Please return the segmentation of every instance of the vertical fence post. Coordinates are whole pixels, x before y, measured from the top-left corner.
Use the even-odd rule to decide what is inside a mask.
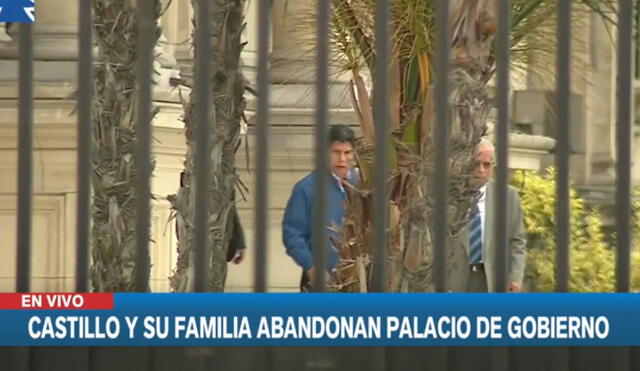
[[[557,251],[556,266],[556,292],[569,292],[569,260],[570,226],[569,176],[570,166],[570,155],[572,151],[570,137],[571,115],[570,99],[571,87],[571,1],[559,1],[557,8],[557,22],[556,33],[557,45],[556,68],[556,104],[557,120],[556,124],[557,136],[555,151],[556,169],[557,173],[556,182],[556,247]],[[571,369],[572,350],[568,347],[555,348],[556,363],[560,369]]]
[[[18,112],[18,174],[17,233],[16,292],[29,292],[31,288],[30,281],[31,264],[32,200],[33,181],[32,177],[33,165],[33,65],[33,25],[28,23],[21,23],[19,27],[19,74],[18,89],[19,93]],[[12,358],[10,362],[12,369],[20,371],[27,370],[31,367],[30,358],[32,354],[29,347],[15,347],[12,351]]]
[[[256,147],[255,212],[255,239],[254,292],[267,292],[267,260],[268,238],[268,221],[269,163],[269,154],[270,96],[269,43],[272,30],[270,21],[271,5],[269,1],[259,1],[257,16],[258,34],[257,101],[256,124]],[[259,370],[268,371],[273,369],[273,356],[272,349],[268,347],[260,347],[255,349],[255,362]]]
[[[449,0],[439,0],[436,4],[436,36],[435,89],[434,102],[435,116],[434,139],[436,145],[435,168],[435,179],[433,183],[434,211],[434,259],[433,270],[436,292],[446,292],[447,255],[449,234],[448,217],[448,192],[450,183],[449,166],[449,148],[450,124],[448,96],[449,92],[450,50],[451,37],[449,27]],[[433,348],[431,354],[432,364],[438,365],[444,369],[449,369],[449,358],[454,355],[444,346],[443,348]]]
[[[316,170],[315,185],[315,198],[313,228],[314,264],[315,270],[313,290],[317,292],[325,291],[326,252],[326,246],[328,242],[327,229],[327,197],[329,181],[328,148],[328,140],[327,136],[328,128],[328,62],[329,58],[328,53],[329,21],[331,5],[330,1],[322,1],[318,2],[317,13],[316,79],[316,114],[315,137],[315,166]]]
[[[78,73],[77,116],[77,128],[78,132],[77,143],[77,184],[78,190],[76,220],[76,264],[75,291],[84,292],[88,291],[88,276],[90,236],[89,224],[90,212],[90,181],[91,177],[92,135],[93,124],[92,115],[93,76],[92,71],[93,58],[92,51],[92,2],[82,0],[79,4],[79,25],[78,40],[79,50]]]
[[[449,233],[448,218],[449,159],[449,106],[448,102],[449,82],[450,37],[449,26],[449,0],[438,0],[436,11],[436,54],[435,95],[435,113],[436,123],[434,131],[435,135],[434,141],[436,145],[435,180],[433,184],[433,196],[435,200],[435,217],[433,221],[435,225],[434,242],[434,265],[435,287],[437,292],[444,292],[446,288],[446,259]]]
[[[17,205],[18,223],[17,269],[16,292],[30,292],[31,245],[32,219],[32,199],[33,181],[32,177],[33,165],[33,41],[33,33],[32,24],[24,23],[19,25],[19,70],[18,137],[18,201]]]
[[[498,110],[496,131],[497,137],[496,155],[497,165],[496,173],[495,204],[494,209],[496,213],[495,220],[496,259],[495,286],[497,292],[504,292],[507,288],[507,277],[509,269],[509,250],[507,230],[507,204],[503,201],[508,189],[508,177],[509,165],[508,161],[509,141],[509,127],[510,59],[510,50],[511,0],[498,1],[498,22],[496,42],[497,80],[497,106]],[[509,369],[509,350],[505,347],[496,347],[493,353],[493,369],[499,371],[505,371]]]
[[[633,17],[633,7],[632,0],[619,0],[618,5],[617,75],[617,90],[618,94],[617,105],[616,138],[617,151],[616,162],[616,221],[617,227],[616,288],[618,292],[628,292],[630,288],[631,219],[631,151],[632,129],[632,51]],[[616,370],[629,370],[631,358],[629,348],[620,348],[616,355]]]
[[[265,222],[267,219],[268,197],[269,140],[269,86],[270,82],[269,63],[269,43],[271,31],[270,19],[271,9],[270,3],[266,1],[259,1],[257,14],[258,34],[258,58],[257,81],[258,87],[256,127],[256,171],[255,190],[256,194],[255,219],[255,249],[254,292],[266,292],[267,268],[267,226]]]
[[[149,268],[150,264],[149,249],[150,207],[151,192],[150,188],[151,166],[151,122],[152,118],[151,109],[151,75],[153,68],[153,50],[155,43],[156,20],[154,15],[156,0],[142,0],[138,2],[137,15],[138,28],[137,51],[138,56],[136,68],[137,89],[136,104],[136,134],[137,138],[135,152],[135,160],[138,171],[136,183],[136,246],[134,290],[143,292],[149,290]]]
[[[557,35],[556,82],[557,139],[555,149],[556,168],[557,172],[556,189],[556,243],[557,247],[556,286],[556,292],[567,292],[569,279],[569,233],[570,227],[569,222],[570,218],[569,191],[569,162],[571,150],[570,139],[570,127],[571,123],[570,110],[571,64],[570,60],[571,40],[571,1],[559,1],[557,11]]]
[[[78,83],[77,106],[77,186],[78,190],[76,216],[76,247],[75,292],[89,292],[89,274],[90,225],[89,221],[91,216],[90,204],[92,160],[92,139],[93,121],[92,112],[93,78],[92,7],[92,1],[80,1],[78,16]],[[78,364],[82,364],[85,369],[90,369],[91,355],[91,347],[77,349]]]
[[[195,221],[194,266],[195,270],[193,291],[200,292],[206,291],[209,261],[208,256],[209,235],[208,231],[209,209],[209,194],[208,190],[210,174],[210,145],[213,122],[212,81],[210,60],[213,52],[213,48],[211,40],[210,7],[210,0],[196,0],[196,16],[195,65],[195,78],[194,82],[195,98],[196,122],[195,174]]]
[[[390,50],[390,0],[381,0],[376,2],[375,15],[375,63],[374,76],[373,111],[375,127],[374,178],[374,187],[376,195],[373,206],[374,260],[373,266],[372,291],[381,292],[385,290],[386,276],[386,258],[389,245],[387,229],[388,229],[388,186],[387,181],[389,165],[388,160],[389,137],[388,133],[390,112],[389,107],[389,74]]]
[[[618,73],[617,80],[618,99],[617,104],[616,139],[617,148],[616,175],[616,207],[617,241],[617,261],[616,268],[617,292],[628,292],[630,285],[631,216],[631,165],[632,109],[631,105],[632,93],[632,38],[633,8],[631,0],[619,0],[617,66]]]
[[[496,158],[497,162],[496,175],[496,192],[498,196],[494,198],[496,215],[495,224],[496,250],[496,263],[495,286],[497,291],[502,292],[506,291],[508,266],[508,239],[506,226],[507,222],[507,206],[500,195],[507,195],[509,165],[508,160],[509,136],[509,103],[510,81],[509,71],[510,63],[510,34],[511,0],[499,1],[498,16],[498,23],[496,43],[497,67],[497,106],[498,110],[496,131],[497,135]]]
[[[386,285],[387,251],[389,247],[388,224],[389,193],[387,180],[389,169],[389,127],[390,111],[389,107],[390,99],[389,87],[390,43],[390,31],[391,5],[389,0],[376,0],[374,25],[375,39],[374,47],[375,51],[374,73],[373,112],[375,129],[374,170],[374,191],[376,195],[373,202],[373,216],[374,252],[373,261],[372,284],[371,291],[376,292],[384,292]],[[387,348],[375,348],[373,355],[373,366],[381,370],[388,368]]]

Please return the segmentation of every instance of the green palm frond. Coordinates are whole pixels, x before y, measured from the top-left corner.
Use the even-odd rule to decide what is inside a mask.
[[[401,227],[390,224],[389,268],[391,272],[390,290],[429,290],[431,277],[428,257],[432,247],[430,221],[433,217],[433,198],[430,194],[433,177],[433,139],[431,135],[433,112],[431,93],[434,73],[432,62],[435,58],[435,3],[428,0],[397,0],[392,3],[392,37],[393,63],[390,71],[393,82],[396,65],[400,72],[400,100],[390,102],[393,112],[400,112],[399,130],[392,130],[393,165],[389,183],[392,191],[389,205]],[[486,128],[486,120],[491,104],[487,86],[495,72],[493,34],[496,28],[496,10],[490,7],[498,2],[490,0],[466,1],[450,1],[450,26],[452,30],[452,58],[449,103],[451,119],[450,153],[449,232],[453,238],[465,223],[467,212],[474,198],[468,176],[473,170],[473,149]],[[512,77],[535,73],[551,85],[555,70],[556,56],[556,0],[513,0],[512,20],[510,32]],[[366,67],[372,72],[375,68],[374,31],[373,16],[375,3],[371,0],[333,0],[332,46],[341,70],[358,71]],[[341,291],[362,290],[362,284],[354,284],[363,278],[362,266],[354,273],[354,264],[347,257],[366,256],[355,263],[371,268],[368,249],[371,197],[368,182],[362,190],[352,193],[345,217],[345,239],[351,242],[339,248],[344,250],[338,282],[332,289]],[[592,13],[600,14],[605,21],[613,24],[611,16],[615,9],[611,0],[583,0],[574,2],[572,17],[573,40],[572,44],[574,76],[586,79],[588,42],[586,30]],[[371,160],[372,140],[368,144],[360,144],[358,165],[368,174],[373,166]],[[365,106],[360,100],[355,106],[363,129],[372,124],[364,118]]]

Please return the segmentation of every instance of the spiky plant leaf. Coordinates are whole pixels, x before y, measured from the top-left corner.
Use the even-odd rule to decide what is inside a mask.
[[[400,223],[390,225],[389,266],[390,278],[387,289],[394,291],[425,291],[431,289],[433,206],[434,201],[431,189],[434,178],[433,102],[430,93],[433,82],[433,66],[430,61],[435,60],[435,5],[433,1],[413,0],[400,0],[392,2],[392,50],[397,51],[393,61],[402,72],[400,102],[391,112],[399,112],[401,130],[389,133],[397,138],[393,145],[396,166],[391,169],[389,206]],[[450,4],[451,60],[449,103],[451,120],[450,149],[449,234],[453,242],[466,223],[469,208],[477,195],[469,183],[469,176],[474,170],[474,148],[486,130],[486,121],[491,105],[486,85],[495,73],[493,35],[496,30],[496,0],[452,0]],[[513,72],[536,71],[545,79],[552,75],[555,67],[555,0],[514,0],[512,29],[510,35]],[[337,291],[355,291],[369,286],[359,281],[365,277],[368,281],[370,274],[361,274],[361,264],[370,273],[372,259],[366,258],[369,254],[372,200],[372,185],[367,180],[356,190],[351,189],[345,215],[344,242],[338,246],[342,257],[336,280],[330,287]],[[333,47],[343,70],[375,70],[373,19],[375,2],[370,0],[333,0]],[[586,14],[594,10],[605,18],[613,8],[611,0],[591,1],[576,2],[572,18],[575,29],[585,29]],[[359,157],[358,164],[364,174],[372,173],[372,140],[358,145]],[[586,71],[583,52],[571,60],[578,76]],[[575,32],[574,51],[586,51],[585,33]],[[461,245],[452,242],[448,255],[454,256]]]
[[[99,50],[94,71],[93,120],[94,124],[93,137],[94,148],[91,161],[93,168],[92,178],[93,196],[92,225],[92,251],[91,279],[94,291],[130,291],[134,289],[135,253],[135,221],[136,195],[135,188],[137,173],[134,157],[134,149],[136,141],[135,124],[136,94],[136,80],[135,67],[138,56],[136,47],[137,24],[135,3],[127,0],[93,0],[95,41]],[[160,16],[160,1],[155,1],[156,19]],[[156,27],[156,41],[160,33]]]
[[[226,253],[231,235],[235,202],[234,191],[239,181],[236,173],[235,154],[240,144],[241,121],[246,103],[244,99],[245,81],[240,69],[240,56],[242,49],[241,34],[244,27],[243,14],[244,0],[215,0],[211,6],[212,11],[209,17],[212,31],[211,40],[213,54],[210,60],[213,78],[212,82],[215,124],[211,139],[211,169],[209,175],[209,200],[207,200],[210,216],[208,223],[209,241],[209,251],[207,291],[223,291],[227,273]],[[173,291],[190,291],[192,279],[190,269],[193,265],[195,194],[193,187],[195,144],[198,121],[195,113],[198,102],[192,90],[190,101],[185,104],[184,118],[186,129],[187,152],[184,164],[184,185],[177,194],[168,197],[179,222],[178,245],[178,258],[176,267],[170,280]]]

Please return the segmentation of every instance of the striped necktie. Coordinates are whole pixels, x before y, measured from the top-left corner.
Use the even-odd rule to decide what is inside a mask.
[[[475,204],[472,210],[470,218],[469,227],[469,260],[470,264],[474,264],[482,262],[482,224],[478,206],[479,205]]]

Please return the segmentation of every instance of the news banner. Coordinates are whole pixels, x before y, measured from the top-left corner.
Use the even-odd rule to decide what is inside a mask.
[[[0,297],[0,346],[245,346],[271,345],[278,346],[473,346],[477,345],[532,346],[625,346],[640,345],[640,294],[399,294],[266,294],[166,293],[2,293]]]

